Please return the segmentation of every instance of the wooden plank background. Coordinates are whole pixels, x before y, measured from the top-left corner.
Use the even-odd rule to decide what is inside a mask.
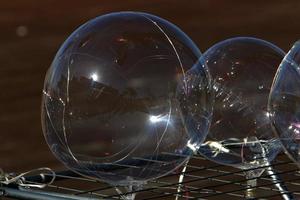
[[[44,76],[59,46],[74,29],[89,19],[108,12],[128,10],[148,12],[162,17],[176,24],[191,37],[203,52],[211,45],[221,40],[236,36],[254,36],[270,41],[287,51],[292,44],[299,38],[300,26],[300,0],[285,1],[275,0],[230,1],[220,0],[187,0],[183,1],[169,0],[144,1],[120,0],[86,0],[82,1],[68,0],[63,1],[59,0],[11,0],[7,1],[3,0],[0,3],[0,142],[0,167],[7,171],[22,171],[42,166],[59,167],[61,166],[51,154],[43,138],[40,122],[40,105]]]

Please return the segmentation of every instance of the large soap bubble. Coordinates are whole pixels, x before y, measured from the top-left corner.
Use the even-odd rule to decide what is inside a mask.
[[[207,134],[211,116],[211,95],[209,94],[210,84],[208,71],[197,62],[200,56],[200,52],[193,42],[182,31],[172,24],[158,17],[144,13],[126,12],[121,12],[101,16],[86,23],[76,30],[64,43],[59,50],[46,76],[43,93],[42,112],[42,121],[45,138],[55,156],[68,167],[78,173],[117,185],[129,185],[140,184],[148,180],[165,175],[178,167],[187,160]]]
[[[200,153],[209,159],[221,164],[228,165],[242,169],[252,169],[264,166],[268,166],[270,161],[274,159],[280,150],[280,142],[274,137],[267,107],[269,94],[273,78],[279,64],[284,57],[284,53],[281,49],[270,43],[260,39],[245,37],[239,37],[223,41],[213,46],[204,53],[201,58],[201,63],[207,66],[210,71],[213,81],[213,89],[215,93],[215,98],[213,116],[210,130],[205,141],[199,150]],[[259,176],[264,170],[262,168],[258,170],[248,170],[246,176],[251,178]],[[254,187],[256,183],[248,183]]]
[[[275,76],[270,95],[269,100],[269,108],[275,132],[283,145],[285,151],[289,156],[292,160],[300,166],[300,40],[293,45],[293,46],[281,63]]]

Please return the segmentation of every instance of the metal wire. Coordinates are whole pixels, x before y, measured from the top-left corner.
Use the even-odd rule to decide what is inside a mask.
[[[291,200],[300,198],[300,176],[298,173],[298,168],[282,154],[278,159],[268,166],[263,166],[255,169],[265,169],[265,173],[257,179],[257,186],[248,186],[246,182],[251,180],[250,178],[246,179],[244,175],[248,170],[240,170],[216,164],[209,161],[199,156],[193,156],[187,165],[185,171],[179,170],[157,180],[151,181],[141,189],[137,189],[129,192],[124,188],[120,187],[116,188],[101,182],[82,177],[70,171],[65,171],[57,172],[55,180],[53,183],[44,189],[34,189],[19,187],[13,184],[1,187],[2,195],[18,199],[43,199],[47,200],[60,199],[80,200],[93,199],[124,199],[125,196],[135,194],[137,199],[145,200],[156,199],[198,199],[202,200],[209,199],[223,199],[227,197],[233,199],[245,199],[245,191],[250,189],[255,191],[255,199],[280,199]],[[27,177],[24,179],[28,183],[41,183],[49,181],[52,177],[51,173]],[[181,181],[179,182],[179,176]]]

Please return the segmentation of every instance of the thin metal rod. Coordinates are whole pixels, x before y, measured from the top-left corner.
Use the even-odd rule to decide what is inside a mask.
[[[22,200],[97,200],[93,198],[89,198],[74,196],[59,193],[45,192],[40,192],[33,190],[26,189],[22,190],[17,188],[13,188],[3,187],[1,188],[3,195],[3,196],[7,197],[14,198]]]
[[[248,180],[242,179],[244,180],[233,181],[228,183],[212,185],[196,189],[187,190],[179,192],[180,193],[175,192],[172,194],[181,194],[185,192],[198,191],[204,189],[208,189],[212,188],[221,187],[228,185],[230,185],[236,183],[244,182],[251,179],[246,179]],[[164,195],[159,196],[155,196],[145,199],[155,199],[164,198],[168,196],[172,196],[170,194],[166,194]],[[243,191],[246,189],[244,188],[240,189],[239,189],[227,191],[222,193],[223,194],[225,194],[229,192],[231,193],[239,191]],[[200,198],[207,197],[208,197],[220,195],[219,193],[217,194],[215,194],[203,196],[196,196],[196,198],[202,197]],[[273,183],[269,184],[264,184],[260,186],[262,186],[271,185],[275,184]],[[295,170],[290,170],[290,172],[295,172]],[[296,178],[298,179],[292,179],[295,180],[300,180],[300,178]],[[253,178],[253,179],[257,179],[255,178],[257,177]],[[208,179],[210,178],[208,177],[207,177]],[[260,187],[259,186],[255,186],[258,187]],[[267,176],[269,176],[268,174]]]
[[[159,186],[162,187],[167,187],[176,185],[181,184],[185,184],[199,181],[208,179],[221,177],[233,175],[236,173],[240,173],[252,170],[254,169],[248,169],[246,170],[239,170],[234,172],[230,172],[222,174],[215,175],[207,177],[195,178],[190,180],[184,181],[180,183],[172,183],[168,185]],[[147,191],[154,190],[157,188],[147,188],[140,190],[134,192],[143,192]],[[283,165],[289,162],[282,162],[280,163],[276,163],[277,167],[279,165]],[[267,167],[268,166],[264,166],[255,168],[256,169],[262,169]],[[225,183],[222,185],[227,185],[232,183]],[[247,180],[242,180],[240,181],[236,181],[239,182],[243,182]],[[117,195],[111,195],[113,196],[108,196],[110,197],[119,196]],[[180,193],[187,192],[185,191],[184,191]],[[127,194],[131,194],[129,193],[124,193]],[[168,196],[172,196],[170,195],[165,195]]]
[[[185,173],[186,180],[182,181],[174,181],[182,174],[182,171],[174,172],[158,180],[148,181],[148,187],[130,192],[124,192],[121,195],[129,195],[132,193],[141,193],[139,197],[146,199],[161,199],[167,197],[176,196],[188,199],[197,198],[204,200],[219,195],[226,195],[238,197],[242,199],[244,198],[241,192],[245,190],[246,182],[248,180],[243,178],[243,173],[248,170],[230,170],[218,164],[217,165],[199,156],[192,156],[193,161],[202,160],[205,162],[200,165],[187,165],[187,169]],[[87,178],[82,177],[70,171],[57,172],[55,182],[47,188],[42,191],[38,190],[25,190],[25,192],[30,192],[29,196],[24,195],[20,199],[61,200],[59,199],[78,200],[92,199],[86,197],[92,197],[98,199],[119,199],[120,195],[113,192],[113,187]],[[269,165],[256,168],[255,169],[267,168],[270,167],[273,171],[268,172],[267,176],[261,176],[259,179],[268,184],[259,184],[254,188],[271,192],[266,193],[259,193],[267,199],[276,196],[281,196],[286,200],[294,200],[291,195],[294,194],[296,198],[298,194],[296,191],[288,191],[285,183],[293,189],[293,185],[295,186],[300,185],[300,177],[295,172],[299,170],[287,160],[278,158],[279,162],[274,163]],[[52,178],[51,174],[44,174],[24,178],[28,182],[35,182],[40,183]],[[65,183],[75,183],[76,180],[79,185],[87,183],[91,187],[94,182],[94,188],[76,188],[72,189],[69,185],[65,185]],[[231,190],[217,189],[229,185],[237,185]],[[12,184],[5,188],[24,192],[24,189],[14,188]],[[152,160],[136,157],[136,160],[144,160],[149,163]],[[231,176],[240,176],[239,180],[232,181]],[[202,185],[203,181],[209,181],[214,184]],[[69,181],[61,184],[57,185],[58,181],[64,180]],[[276,167],[276,169],[286,169],[282,171],[274,171],[272,167]],[[168,163],[167,161],[157,160],[153,162]],[[16,198],[16,192],[13,192],[11,198]],[[43,195],[40,197],[34,198],[30,195]],[[46,192],[52,190],[60,192],[60,193]],[[181,191],[177,191],[178,186],[182,186]],[[127,166],[123,165],[119,167],[130,168]],[[284,175],[282,180],[279,175]],[[97,183],[101,184],[97,188]],[[63,193],[73,193],[69,195]],[[177,156],[172,154],[169,156]],[[289,175],[293,175],[293,180],[292,177]]]
[[[280,176],[275,172],[274,171],[273,167],[271,166],[270,166],[266,169],[266,173],[269,174],[274,184],[278,189],[284,200],[293,200],[295,199],[292,194],[288,191],[288,189],[285,185]]]

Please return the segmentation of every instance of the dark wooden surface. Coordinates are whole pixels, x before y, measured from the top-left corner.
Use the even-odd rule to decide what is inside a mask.
[[[49,151],[42,134],[40,122],[40,102],[44,76],[59,46],[72,31],[81,24],[89,19],[108,12],[127,10],[148,12],[162,17],[176,24],[191,37],[203,52],[211,45],[221,40],[236,36],[254,36],[270,41],[287,51],[292,44],[299,38],[300,26],[300,0],[286,1],[273,0],[269,1],[254,0],[250,1],[198,0],[179,1],[171,0],[141,1],[111,0],[60,1],[56,0],[45,0],[41,1],[35,0],[12,0],[8,1],[2,0],[0,4],[0,129],[0,167],[7,171],[21,171],[42,166],[59,167],[60,165]]]

